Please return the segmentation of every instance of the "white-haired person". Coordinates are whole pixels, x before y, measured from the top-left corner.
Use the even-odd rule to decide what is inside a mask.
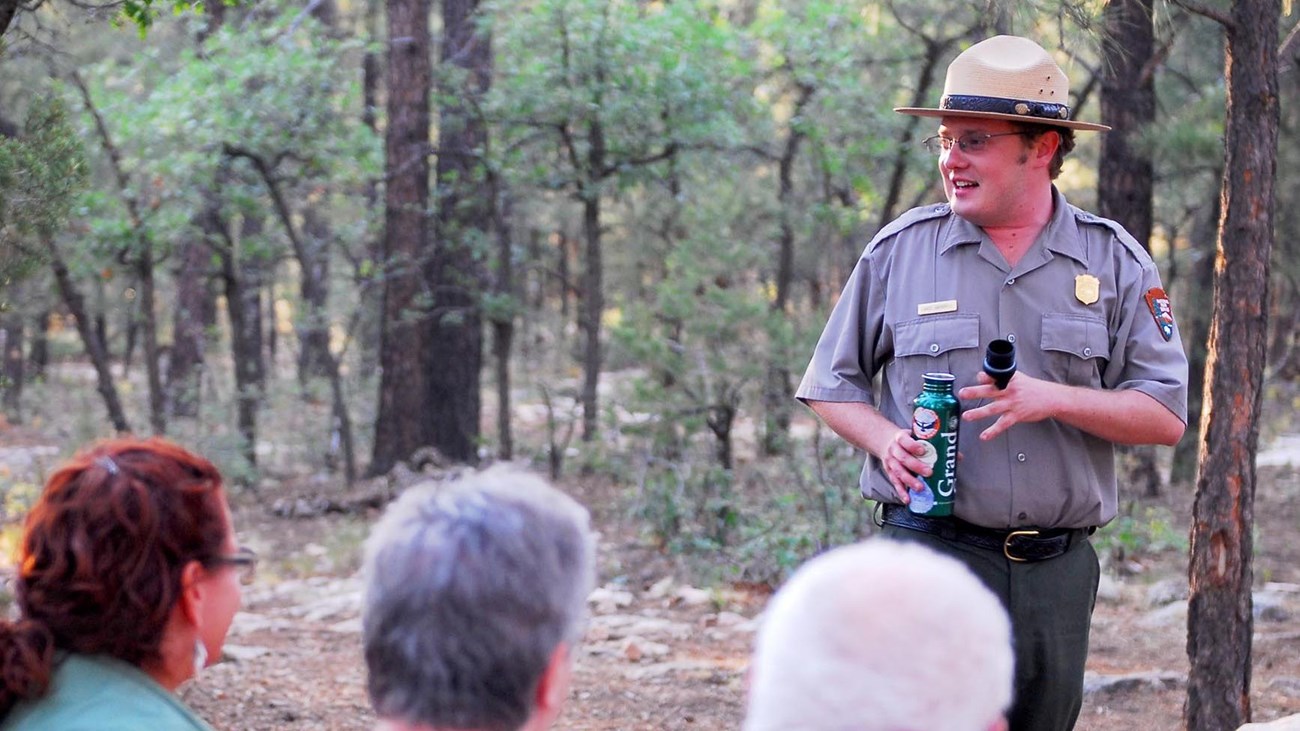
[[[743,731],[1004,731],[1007,727],[1004,714],[1012,699],[1013,659],[1010,620],[999,600],[961,563],[915,543],[880,538],[833,550],[807,562],[776,593],[765,612],[750,670],[748,709]]]
[[[574,647],[584,633],[587,597],[594,584],[594,547],[587,510],[534,475],[500,466],[444,486],[429,484],[412,487],[390,506],[368,539],[364,571],[363,639],[370,697],[382,731],[542,731],[552,725],[569,693]]]

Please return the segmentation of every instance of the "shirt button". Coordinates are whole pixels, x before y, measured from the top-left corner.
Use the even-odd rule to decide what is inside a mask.
[[[1020,512],[1018,515],[1018,519],[1021,520],[1026,520],[1028,516],[1026,512]]]
[[[1008,334],[1006,339],[1011,343],[1015,343],[1017,339],[1015,333],[1010,333],[1012,334]]]
[[[1091,356],[1092,352],[1091,348],[1085,347],[1083,351],[1084,356],[1089,357]]]
[[[938,353],[941,347],[936,343],[932,343],[929,348],[931,353]]]
[[[1013,278],[1008,278],[1006,281],[1006,285],[1011,286],[1009,285],[1014,285],[1016,281],[1016,278],[1012,277]]]
[[[1024,453],[1020,453],[1018,454],[1017,455],[1017,460],[1022,463],[1026,461],[1027,457]]]

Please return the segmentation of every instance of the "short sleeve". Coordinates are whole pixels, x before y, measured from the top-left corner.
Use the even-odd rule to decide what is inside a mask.
[[[1187,419],[1187,396],[1188,364],[1171,302],[1164,290],[1154,261],[1129,259],[1122,264],[1120,320],[1116,329],[1111,358],[1103,373],[1103,386],[1117,390],[1132,389],[1149,395],[1186,423]]]
[[[795,396],[801,401],[859,402],[873,403],[872,379],[879,368],[877,345],[883,322],[883,287],[869,253],[864,253],[857,263],[822,332]]]

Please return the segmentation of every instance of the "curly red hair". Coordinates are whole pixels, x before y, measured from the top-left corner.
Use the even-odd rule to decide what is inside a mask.
[[[181,571],[190,560],[210,565],[219,557],[228,532],[221,476],[214,464],[164,439],[119,438],[100,442],[77,454],[54,473],[28,515],[20,547],[16,597],[23,618],[16,623],[0,622],[0,718],[20,699],[40,697],[47,691],[55,651],[109,655],[137,666],[158,656],[164,630],[181,591]]]

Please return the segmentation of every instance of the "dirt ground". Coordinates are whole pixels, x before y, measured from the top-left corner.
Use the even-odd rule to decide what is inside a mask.
[[[258,581],[248,589],[227,643],[224,659],[182,690],[183,699],[220,730],[296,729],[370,729],[374,721],[367,704],[359,642],[360,586],[356,576],[359,546],[377,512],[318,514],[321,501],[286,501],[285,496],[314,497],[309,480],[274,491],[237,493],[233,500],[239,538],[264,557]],[[576,731],[738,730],[743,713],[744,677],[755,628],[767,595],[752,587],[695,588],[684,581],[673,561],[652,549],[624,519],[615,486],[573,483],[562,485],[591,508],[600,534],[600,588],[592,598],[593,620],[579,656],[572,698],[557,728]],[[1181,550],[1106,555],[1106,573],[1094,618],[1087,695],[1078,731],[1178,729],[1186,684],[1186,554]],[[1256,721],[1300,712],[1300,546],[1294,539],[1300,523],[1300,472],[1286,465],[1261,467],[1257,500],[1256,612],[1252,704]],[[0,433],[0,469],[12,469],[20,461],[10,449],[39,447],[42,440],[10,430]],[[1171,529],[1185,536],[1192,500],[1176,491],[1158,501],[1182,522]]]

